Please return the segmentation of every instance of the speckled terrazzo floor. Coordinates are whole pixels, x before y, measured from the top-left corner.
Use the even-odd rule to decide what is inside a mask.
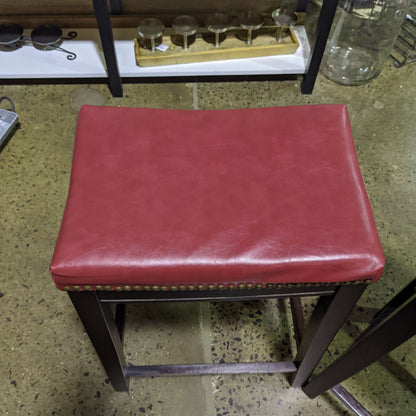
[[[0,92],[13,98],[20,118],[20,127],[0,155],[0,272],[0,415],[250,415],[341,415],[350,413],[327,393],[311,401],[299,390],[290,388],[285,375],[249,375],[181,378],[133,379],[128,394],[114,392],[89,341],[66,295],[54,288],[48,269],[66,197],[77,111],[82,102],[139,107],[199,109],[256,107],[324,103],[345,103],[349,111],[359,159],[387,260],[385,275],[367,291],[327,355],[326,361],[342,352],[365,325],[373,312],[415,276],[416,220],[414,210],[416,199],[416,134],[415,65],[396,70],[390,62],[377,80],[362,87],[340,87],[320,77],[312,96],[301,96],[298,81],[218,83],[125,85],[123,99],[113,99],[105,85],[1,86]],[[261,359],[292,359],[295,351],[288,305],[284,302],[260,302],[135,306],[128,309],[125,348],[128,363],[226,361]],[[404,416],[416,414],[416,340],[413,339],[343,384],[375,415]],[[314,299],[305,301],[306,310]]]

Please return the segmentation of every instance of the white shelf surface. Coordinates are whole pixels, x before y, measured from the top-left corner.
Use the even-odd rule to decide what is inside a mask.
[[[133,40],[137,35],[135,29],[114,29],[115,46],[120,75],[125,78],[134,77],[203,76],[228,75],[241,75],[302,74],[306,72],[307,64],[310,53],[310,48],[304,27],[294,27],[300,46],[295,54],[241,59],[152,67],[140,67],[136,65]],[[77,54],[77,58],[72,61],[68,60],[65,53],[57,50],[47,51],[39,50],[28,44],[14,51],[8,51],[0,50],[0,79],[65,78],[100,78],[107,77],[105,61],[97,29],[73,29],[78,33],[78,37],[72,40],[64,40],[61,47]],[[65,36],[71,29],[63,31]],[[30,31],[23,34],[30,37]]]

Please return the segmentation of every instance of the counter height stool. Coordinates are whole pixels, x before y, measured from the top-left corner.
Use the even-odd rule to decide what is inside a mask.
[[[346,109],[341,104],[292,107],[203,111],[142,109],[83,106],[79,114],[68,198],[51,266],[54,282],[58,288],[67,291],[115,389],[125,391],[131,376],[265,372],[293,372],[292,386],[300,387],[307,381],[331,341],[367,285],[380,277],[385,262],[372,213],[360,173]],[[319,296],[319,300],[301,339],[295,361],[279,363],[243,363],[136,366],[126,366],[122,346],[122,308],[111,307],[133,302],[198,301],[219,301],[291,297],[294,311],[299,310],[299,296]],[[295,324],[302,319],[295,313]]]

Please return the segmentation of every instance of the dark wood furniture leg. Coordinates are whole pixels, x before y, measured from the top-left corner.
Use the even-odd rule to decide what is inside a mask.
[[[116,391],[128,391],[128,378],[125,374],[125,362],[121,338],[121,334],[112,313],[111,304],[101,303],[95,291],[85,292],[68,292],[69,296],[99,356],[111,382]]]
[[[115,50],[114,42],[108,5],[106,0],[93,0],[94,10],[100,35],[102,45],[106,62],[109,83],[109,87],[113,97],[122,97],[123,95],[122,82],[119,73]]]
[[[377,324],[371,324],[369,329],[337,360],[331,365],[319,374],[313,377],[310,382],[303,387],[304,392],[311,398],[315,397],[363,369],[416,334],[416,298],[415,287],[416,281],[413,282],[413,290],[408,290],[409,286],[403,291],[380,312],[383,317],[381,321],[376,317]],[[395,310],[390,310],[393,305]]]
[[[367,286],[366,284],[360,284],[356,285],[350,285],[340,286],[332,296],[322,296],[320,297],[302,337],[295,362],[298,363],[298,369],[292,382],[292,387],[302,387],[311,375],[331,342],[353,308]]]

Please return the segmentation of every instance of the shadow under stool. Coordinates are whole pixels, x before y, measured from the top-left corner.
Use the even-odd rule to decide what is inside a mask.
[[[345,353],[320,373],[312,377],[309,383],[304,386],[303,390],[309,397],[313,398],[332,388],[340,383],[371,364],[403,343],[416,334],[416,279],[414,279],[376,314],[365,331],[361,334]],[[368,416],[368,412],[360,408],[354,412],[359,415]]]
[[[115,389],[126,392],[130,377],[139,376],[292,372],[292,386],[300,387],[306,383],[330,343],[368,284],[378,280],[384,267],[384,258],[371,209],[359,169],[346,108],[340,104],[292,107],[201,111],[144,109],[82,106],[78,119],[69,192],[61,227],[50,269],[56,286],[68,293]],[[296,334],[303,333],[294,362],[152,365],[127,366],[124,359],[122,334],[124,305],[136,302],[221,301],[276,298],[291,298]],[[307,326],[303,329],[300,296],[320,296]]]

